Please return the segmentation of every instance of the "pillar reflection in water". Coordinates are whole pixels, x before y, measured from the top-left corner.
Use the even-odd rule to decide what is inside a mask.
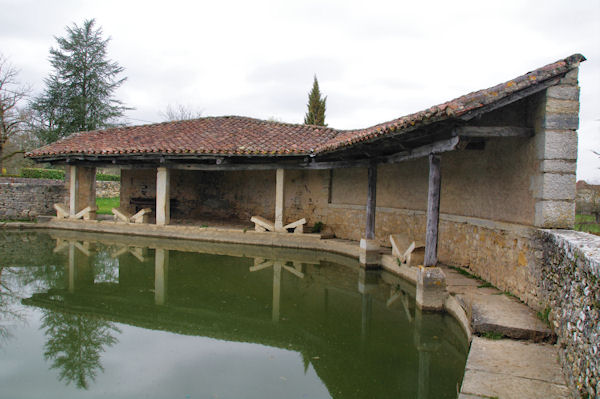
[[[155,304],[160,305],[165,305],[167,300],[168,292],[167,288],[168,282],[169,253],[169,250],[157,248],[155,251]]]
[[[257,257],[254,260],[254,266],[249,268],[250,272],[257,272],[272,267],[273,269],[273,290],[272,313],[272,320],[274,323],[278,323],[280,319],[281,284],[282,272],[284,269],[299,278],[304,279],[304,274],[302,270],[303,266],[302,262],[297,261],[273,260]],[[287,265],[288,261],[292,263],[293,267]]]
[[[440,349],[440,343],[438,338],[433,335],[430,329],[425,328],[423,314],[423,312],[417,307],[415,311],[415,323],[414,338],[415,346],[418,351],[419,360],[418,379],[418,399],[429,399],[430,385],[431,380],[430,375],[431,361],[432,355]]]
[[[93,272],[90,265],[89,260],[90,253],[89,248],[90,244],[87,242],[80,243],[73,240],[58,242],[54,250],[55,253],[61,252],[68,248],[67,277],[67,286],[70,293],[74,293],[76,289],[81,286],[92,285],[94,280]]]
[[[379,271],[369,271],[361,268],[359,271],[358,290],[361,295],[362,304],[361,311],[361,337],[363,340],[368,337],[371,328],[372,310],[372,304],[373,300],[372,295],[377,289],[380,275]]]

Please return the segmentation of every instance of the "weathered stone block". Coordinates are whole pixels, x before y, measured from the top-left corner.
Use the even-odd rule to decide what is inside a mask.
[[[575,221],[575,201],[540,200],[535,204],[535,226],[547,228],[572,228]]]
[[[538,159],[552,159],[573,160],[577,160],[577,132],[570,130],[565,130],[561,131],[557,130],[547,130],[544,132],[538,134],[537,141],[537,155]]]
[[[555,173],[570,173],[575,174],[576,170],[576,165],[577,165],[575,160],[543,160],[540,164],[540,172]]]
[[[579,110],[579,101],[569,100],[563,100],[551,98],[548,98],[546,102],[546,113],[571,114],[578,114]]]
[[[444,303],[448,295],[446,280],[446,276],[440,268],[436,267],[419,267],[417,274],[416,305],[423,310],[439,310],[443,309]]]
[[[359,261],[362,267],[369,268],[378,268],[380,264],[380,246],[376,240],[369,240],[364,238],[360,240],[359,255]]]
[[[572,85],[555,85],[557,86],[552,86],[547,89],[546,93],[548,98],[553,98],[563,100],[572,100],[579,101],[579,87]]]
[[[576,179],[574,174],[543,173],[537,177],[536,189],[534,193],[535,198],[546,200],[575,200],[575,189]]]
[[[562,129],[577,130],[579,127],[579,118],[577,113],[568,113],[570,114],[562,113],[547,113],[545,117],[544,124],[547,129]]]

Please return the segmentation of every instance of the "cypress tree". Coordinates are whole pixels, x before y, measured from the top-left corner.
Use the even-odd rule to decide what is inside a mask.
[[[317,79],[315,74],[312,90],[309,94],[309,100],[307,105],[308,109],[304,119],[304,124],[312,125],[327,126],[325,123],[325,119],[326,101],[327,97],[322,98]]]

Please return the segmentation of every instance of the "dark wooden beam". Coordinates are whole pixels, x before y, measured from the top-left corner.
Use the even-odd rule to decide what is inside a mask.
[[[403,152],[385,157],[380,161],[383,163],[396,163],[415,159],[425,157],[432,153],[438,154],[444,152],[456,150],[460,142],[460,137],[451,137],[453,138],[438,141],[434,143],[418,147],[408,152]]]
[[[263,158],[261,162],[251,158],[236,159],[230,158],[225,159],[218,157],[193,159],[200,162],[188,162],[193,160],[187,157],[182,159],[176,156],[165,156],[162,163],[160,156],[146,157],[142,156],[108,157],[100,158],[82,155],[70,156],[65,160],[68,164],[75,164],[83,166],[118,166],[128,169],[145,169],[163,166],[171,169],[188,170],[223,171],[250,170],[299,169],[311,169],[316,170],[361,167],[368,167],[372,160],[378,163],[398,163],[428,156],[431,153],[440,153],[459,149],[460,137],[456,136],[394,154],[380,157],[327,161],[318,161],[313,157],[298,157],[294,159],[283,159]],[[255,162],[244,162],[251,159]]]
[[[511,126],[461,126],[453,129],[452,132],[453,136],[457,136],[469,138],[489,138],[512,137],[528,138],[534,136],[534,130],[531,128]]]
[[[439,216],[441,185],[441,157],[437,154],[429,154],[429,182],[428,193],[426,239],[424,265],[426,267],[437,265],[437,250],[438,238]]]
[[[368,189],[367,193],[366,216],[366,225],[365,238],[368,240],[372,240],[374,239],[376,208],[376,194],[377,172],[377,163],[371,162],[368,168]]]

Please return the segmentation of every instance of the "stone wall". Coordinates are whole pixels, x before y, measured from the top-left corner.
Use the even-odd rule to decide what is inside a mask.
[[[592,185],[588,184],[584,181],[578,181],[576,185],[576,209],[577,213],[586,214],[591,214],[594,212],[600,212],[600,185]]]
[[[120,182],[116,181],[96,181],[96,196],[102,198],[112,198],[119,197],[120,193]]]
[[[68,200],[68,192],[63,181],[59,180],[33,179],[11,178],[0,178],[0,219],[33,219],[39,215],[46,215],[55,213],[53,208],[53,204],[58,203],[66,203]]]
[[[539,234],[543,249],[544,261],[540,263],[540,291],[545,296],[546,304],[551,310],[549,317],[557,334],[563,368],[566,372],[569,385],[575,390],[573,397],[597,398],[600,394],[600,237],[576,231],[560,231],[542,230]]]

